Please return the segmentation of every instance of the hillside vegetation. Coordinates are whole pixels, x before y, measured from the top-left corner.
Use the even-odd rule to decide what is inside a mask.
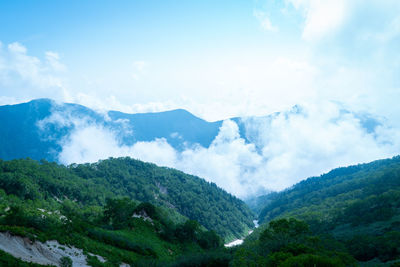
[[[153,164],[143,162],[129,158],[114,158],[91,164],[72,165],[67,167],[44,161],[40,163],[30,159],[22,160],[0,161],[0,187],[8,195],[13,195],[20,199],[28,201],[53,201],[57,199],[63,201],[67,199],[84,205],[103,206],[108,198],[127,197],[138,202],[149,202],[167,208],[188,218],[197,221],[206,228],[215,231],[226,240],[242,236],[252,225],[253,214],[242,201],[220,189],[214,184],[201,179],[170,168],[160,168]]]
[[[272,193],[262,198],[267,203],[260,213],[259,218],[264,224],[249,240],[255,240],[259,237],[261,232],[267,228],[269,222],[282,218],[296,218],[305,221],[313,232],[320,235],[328,235],[340,243],[358,260],[362,262],[369,261],[386,262],[400,258],[400,156],[391,159],[379,160],[370,163],[335,169],[328,173],[320,176],[307,179],[280,193]]]
[[[251,225],[253,216],[244,203],[216,186],[201,179],[172,169],[164,168],[128,158],[104,160],[94,164],[74,165],[68,167],[44,161],[38,162],[30,159],[6,161],[0,161],[0,232],[7,232],[13,235],[26,237],[33,241],[57,240],[62,244],[73,246],[82,249],[87,254],[88,262],[91,266],[116,266],[123,262],[137,266],[160,266],[173,265],[178,262],[182,265],[192,262],[229,262],[230,257],[223,247],[223,238],[235,237],[244,233]],[[1,251],[3,263],[12,266],[37,266],[26,264]],[[103,263],[89,253],[101,256],[108,261]]]

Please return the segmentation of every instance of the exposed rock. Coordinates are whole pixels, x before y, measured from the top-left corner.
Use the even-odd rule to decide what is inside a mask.
[[[60,257],[61,258],[65,256],[71,258],[74,267],[87,266],[86,257],[83,253],[84,250],[73,247],[62,245],[55,240],[47,241],[44,243],[38,241],[32,242],[29,238],[16,236],[12,235],[9,233],[0,232],[0,249],[24,261],[32,262],[44,265],[52,265],[59,266]],[[104,258],[98,255],[90,254],[97,257],[101,262],[105,262]]]

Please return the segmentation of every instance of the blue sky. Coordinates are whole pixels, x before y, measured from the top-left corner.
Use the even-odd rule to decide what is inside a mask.
[[[1,49],[0,68],[1,103],[17,102],[40,97],[49,97],[61,101],[76,102],[100,109],[117,109],[129,112],[165,110],[178,107],[188,109],[197,115],[212,120],[241,115],[260,115],[289,108],[296,104],[330,101],[338,101],[352,108],[370,110],[372,106],[377,113],[387,114],[384,95],[396,94],[399,87],[400,2],[393,0],[376,1],[344,0],[261,0],[253,1],[1,1],[0,7],[0,35]]]

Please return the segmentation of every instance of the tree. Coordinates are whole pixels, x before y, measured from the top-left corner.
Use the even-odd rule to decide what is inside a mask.
[[[214,249],[222,246],[223,243],[221,239],[216,233],[215,231],[205,231],[201,233],[200,233],[198,238],[198,242],[201,247],[205,249]]]
[[[66,256],[63,257],[61,257],[60,260],[60,267],[72,267],[73,265],[73,261],[71,260],[72,259]]]
[[[128,198],[123,198],[121,199],[107,199],[104,211],[104,219],[106,223],[110,223],[115,229],[122,229],[128,226],[128,220],[132,217],[134,210],[136,206],[135,203]]]
[[[287,246],[291,243],[297,244],[304,242],[305,235],[309,233],[309,228],[307,224],[308,223],[292,218],[288,219],[281,219],[270,222],[268,228],[262,232],[259,239],[261,248],[265,254],[272,252],[276,252]]]
[[[178,225],[175,232],[175,236],[177,237],[179,241],[184,242],[193,242],[197,240],[197,234],[200,228],[200,226],[198,222],[193,220],[187,220],[184,224]]]

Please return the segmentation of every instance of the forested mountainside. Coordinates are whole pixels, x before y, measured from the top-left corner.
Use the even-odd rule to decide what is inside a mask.
[[[385,261],[389,265],[400,259],[400,155],[389,159],[375,161],[370,163],[335,169],[324,175],[307,179],[282,192],[269,194],[261,199],[267,204],[260,213],[259,218],[264,224],[251,235],[245,242],[244,247],[249,246],[251,250],[262,247],[261,240],[275,240],[279,234],[292,234],[295,238],[287,237],[286,244],[272,250],[273,251],[287,252],[289,243],[305,246],[301,252],[291,252],[293,257],[308,254],[316,250],[315,244],[310,243],[310,232],[314,237],[318,236],[318,242],[327,242],[331,244],[330,251],[336,250],[340,253],[348,253],[361,263],[368,262],[373,266],[377,266]]]
[[[273,193],[268,196],[270,202],[264,207],[259,216],[261,222],[271,220],[281,216],[285,216],[300,215],[308,220],[325,221],[334,222],[340,210],[349,221],[355,214],[359,219],[359,223],[384,219],[398,213],[399,202],[394,200],[400,200],[400,156],[389,159],[375,161],[370,163],[335,169],[326,174],[316,177],[309,178],[280,193]],[[362,215],[369,217],[358,217]]]
[[[244,240],[243,245],[228,249],[222,247],[222,240],[218,233],[227,238],[244,233],[251,225],[252,214],[242,202],[215,186],[200,179],[169,168],[164,168],[128,158],[109,159],[92,164],[75,164],[68,167],[45,161],[38,162],[30,159],[6,161],[0,161],[0,232],[13,236],[27,237],[34,244],[48,240],[57,240],[62,249],[82,249],[90,266],[118,266],[121,262],[135,266],[195,266],[247,266],[399,266],[400,259],[400,156],[389,159],[334,170],[319,177],[312,177],[280,193],[273,193],[261,198],[266,204],[260,215],[263,224]],[[1,260],[12,266],[28,266],[6,252],[1,252]],[[241,223],[241,230],[235,227]]]
[[[252,220],[254,216],[244,203],[216,186],[202,179],[168,168],[160,168],[155,165],[128,158],[111,158],[94,164],[72,165],[68,167],[45,161],[38,162],[30,159],[0,161],[0,232],[13,236],[29,237],[29,242],[24,241],[23,247],[30,246],[51,240],[57,240],[64,249],[68,247],[82,249],[87,257],[87,262],[92,266],[114,266],[125,263],[141,266],[155,265],[160,266],[189,266],[194,262],[214,262],[221,265],[230,261],[229,253],[222,246],[225,239],[243,236],[253,225]],[[5,252],[0,252],[0,263],[12,266],[29,266]],[[99,262],[103,257],[107,263]]]
[[[8,195],[12,195],[22,200],[31,201],[49,201],[54,202],[54,198],[62,201],[66,199],[75,200],[82,205],[88,205],[100,207],[105,205],[107,198],[128,197],[134,201],[147,202],[174,210],[187,217],[198,222],[209,230],[214,230],[225,239],[232,239],[242,236],[249,228],[253,227],[252,220],[255,216],[242,201],[220,189],[216,185],[194,176],[169,168],[162,168],[155,165],[128,158],[112,158],[91,164],[75,164],[67,167],[44,161],[38,162],[30,159],[6,161],[0,161],[0,188]]]

